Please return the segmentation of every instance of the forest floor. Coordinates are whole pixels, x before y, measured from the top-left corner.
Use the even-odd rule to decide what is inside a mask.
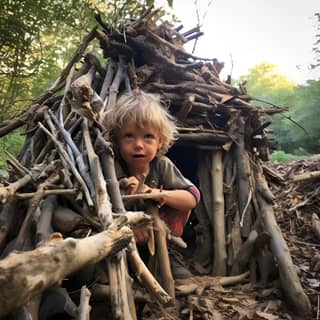
[[[303,288],[310,300],[312,307],[312,316],[303,315],[299,317],[295,315],[290,307],[285,301],[281,291],[279,282],[273,281],[264,286],[253,284],[248,281],[232,286],[221,285],[211,277],[195,277],[189,281],[189,286],[196,284],[197,289],[186,296],[179,297],[179,283],[176,283],[177,302],[180,307],[178,316],[174,317],[172,313],[165,315],[162,309],[155,318],[156,306],[148,305],[143,309],[143,319],[215,319],[240,319],[244,320],[251,319],[273,320],[280,319],[320,319],[320,240],[317,236],[312,225],[313,214],[320,218],[320,178],[295,183],[291,177],[301,174],[320,170],[320,155],[306,160],[295,161],[288,163],[274,163],[266,165],[277,175],[267,175],[269,184],[276,198],[273,206],[276,219],[281,229],[288,246]]]

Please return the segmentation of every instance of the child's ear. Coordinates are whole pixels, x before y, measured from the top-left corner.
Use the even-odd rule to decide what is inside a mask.
[[[157,152],[159,152],[162,147],[163,143],[163,142],[161,137],[159,140],[158,149],[157,147]]]

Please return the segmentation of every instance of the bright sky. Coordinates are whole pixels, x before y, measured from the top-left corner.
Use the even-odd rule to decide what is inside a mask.
[[[181,31],[186,31],[197,25],[197,16],[195,6],[195,1],[199,9],[200,23],[206,10],[208,11],[203,24],[202,30],[205,34],[199,40],[194,54],[203,57],[216,58],[226,64],[221,76],[224,80],[231,70],[231,54],[233,62],[233,79],[247,73],[249,68],[263,61],[267,61],[278,65],[278,71],[289,79],[298,83],[303,83],[308,79],[320,79],[320,70],[310,71],[307,66],[315,61],[312,48],[315,41],[316,25],[315,12],[320,12],[320,0],[212,0],[209,9],[207,9],[210,0],[173,0],[174,12],[181,20],[185,28]],[[186,46],[188,52],[192,52],[193,42]]]

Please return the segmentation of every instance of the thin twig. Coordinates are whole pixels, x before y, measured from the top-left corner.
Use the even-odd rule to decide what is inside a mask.
[[[80,191],[78,189],[74,188],[72,189],[55,189],[45,190],[44,192],[44,196],[55,195],[71,195],[76,194]],[[16,192],[14,195],[15,198],[22,199],[27,199],[32,198],[35,196],[36,192],[26,193],[22,193]]]

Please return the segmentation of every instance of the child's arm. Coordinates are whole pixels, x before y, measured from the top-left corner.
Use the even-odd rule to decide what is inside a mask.
[[[159,207],[166,205],[179,211],[188,211],[192,209],[197,205],[197,201],[194,195],[190,192],[186,190],[180,189],[172,190],[163,190],[156,188],[151,188],[146,185],[145,184],[142,188],[141,192],[148,192],[158,193],[162,191],[166,192],[167,196],[163,198],[153,199],[158,203]],[[139,181],[136,177],[132,176],[122,181],[122,185],[126,187],[128,194],[132,194],[136,193],[139,185]]]
[[[155,189],[151,189],[152,192],[156,192],[157,193],[161,191],[163,191],[168,195],[165,198],[153,199],[158,202],[158,203],[161,208],[164,204],[179,211],[188,211],[192,209],[197,205],[197,201],[194,195],[190,192],[189,191],[180,189],[176,190],[162,190],[154,188]]]

